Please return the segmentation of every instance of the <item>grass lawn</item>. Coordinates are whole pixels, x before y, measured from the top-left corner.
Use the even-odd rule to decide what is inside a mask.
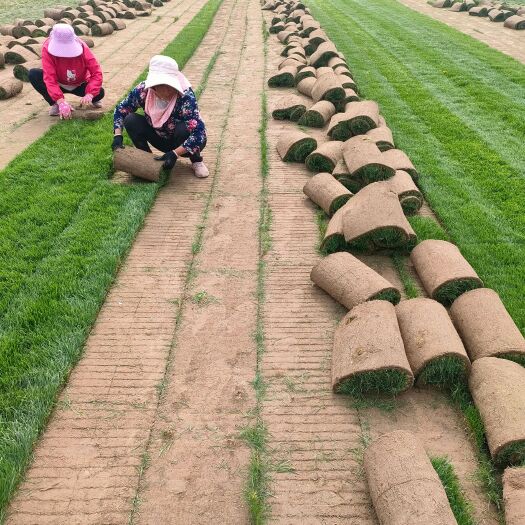
[[[413,11],[394,0],[309,0],[307,4],[348,61],[362,96],[378,101],[382,112],[393,131],[397,146],[408,153],[421,175],[420,184],[428,200],[454,241],[488,286],[497,291],[521,330],[525,332],[525,309],[523,305],[525,265],[525,214],[523,210],[525,193],[525,66],[478,41],[426,16]]]
[[[110,182],[111,164],[112,115],[94,123],[79,121],[61,122],[14,160],[0,175],[0,381],[0,522],[9,497],[22,475],[37,437],[51,411],[58,391],[81,354],[84,343],[112,281],[159,189],[159,184],[118,185]],[[181,68],[187,62],[205,35],[222,0],[210,0],[163,52],[177,59]]]
[[[34,19],[43,18],[43,11],[45,8],[52,7],[58,4],[68,6],[75,6],[79,4],[79,0],[61,0],[58,2],[51,0],[0,0],[0,24],[13,23],[17,18]]]

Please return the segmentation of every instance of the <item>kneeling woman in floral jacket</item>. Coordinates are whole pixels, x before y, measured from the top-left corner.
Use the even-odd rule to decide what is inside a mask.
[[[163,161],[163,167],[169,170],[173,168],[178,157],[190,157],[195,176],[202,178],[207,177],[209,172],[200,155],[206,144],[206,129],[199,112],[196,97],[187,78],[180,72],[176,61],[169,57],[157,55],[150,60],[148,76],[145,81],[136,86],[117,106],[114,113],[114,136],[112,149],[123,148],[122,130],[125,129],[136,148],[151,152],[149,144],[165,154],[155,159]],[[144,116],[135,112],[140,108],[144,109]]]

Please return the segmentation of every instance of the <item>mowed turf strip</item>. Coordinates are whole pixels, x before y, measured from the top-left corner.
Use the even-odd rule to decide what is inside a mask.
[[[97,122],[73,121],[59,123],[0,172],[0,352],[0,522],[8,499],[23,473],[37,437],[51,411],[59,389],[81,354],[84,343],[118,269],[161,185],[151,183],[128,185],[115,184],[109,180],[111,165],[112,114]],[[180,68],[184,66],[204,37],[222,0],[210,0],[166,48],[163,53],[177,58]]]
[[[525,186],[525,66],[476,40],[408,8],[393,0],[309,0],[307,4],[348,61],[362,96],[376,100],[394,134],[396,146],[407,152],[421,174],[420,187],[452,238],[487,285],[497,291],[521,330],[525,331],[525,310],[523,304],[525,265],[525,215],[523,211]]]

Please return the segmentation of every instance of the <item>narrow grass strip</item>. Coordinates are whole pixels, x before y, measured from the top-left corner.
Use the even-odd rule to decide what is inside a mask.
[[[262,413],[266,387],[262,369],[262,361],[266,347],[264,317],[266,270],[265,256],[271,248],[271,224],[272,218],[269,197],[268,179],[269,175],[269,146],[267,134],[269,116],[265,83],[263,79],[261,99],[261,125],[259,129],[261,164],[261,179],[262,183],[259,199],[259,258],[257,276],[257,299],[255,340],[257,357],[255,375],[253,383],[256,399],[256,404],[253,411],[253,423],[240,434],[251,448],[248,477],[244,493],[250,517],[250,522],[254,525],[262,525],[267,522],[270,512],[270,508],[268,500],[270,495],[270,462],[267,447],[268,436]],[[268,43],[268,34],[266,22],[263,17],[262,24],[264,62],[264,71],[267,71]]]
[[[406,263],[408,258],[398,254],[394,254],[390,257],[392,257],[393,264],[398,273],[404,288],[405,295],[407,299],[411,299],[421,296],[420,291],[415,281],[408,271]]]
[[[86,339],[118,269],[155,198],[160,184],[117,185],[108,180],[111,169],[111,114],[98,122],[72,121],[55,126],[0,172],[0,190],[2,194],[0,229],[0,368],[2,372],[0,379],[0,520],[4,517],[9,498],[23,475],[35,442],[53,408],[57,393],[80,356]],[[210,0],[165,50],[164,54],[175,56],[182,68],[201,42],[222,0]]]
[[[458,525],[475,525],[475,521],[473,515],[473,509],[471,504],[466,498],[462,490],[453,466],[446,457],[432,457],[430,460],[443,485],[452,510]]]

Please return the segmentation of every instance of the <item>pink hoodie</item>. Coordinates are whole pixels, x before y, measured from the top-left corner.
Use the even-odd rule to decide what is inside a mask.
[[[44,80],[50,97],[55,101],[63,98],[63,92],[60,85],[69,86],[73,89],[87,81],[86,94],[91,94],[95,96],[99,94],[103,78],[102,71],[98,62],[93,54],[86,44],[82,42],[83,51],[82,55],[70,58],[58,57],[50,54],[48,50],[49,39],[44,42],[42,53],[42,63],[44,75]]]

